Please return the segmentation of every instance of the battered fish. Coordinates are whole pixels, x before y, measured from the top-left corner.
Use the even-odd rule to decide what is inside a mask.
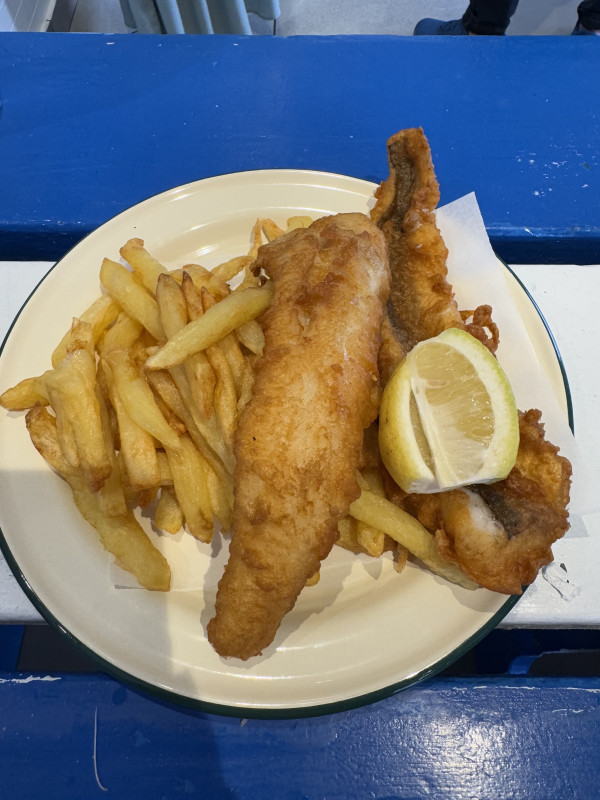
[[[235,495],[229,560],[218,588],[215,617],[208,624],[208,638],[219,655],[246,659],[261,653],[272,641],[285,614],[291,610],[307,580],[316,573],[338,537],[337,526],[360,491],[354,474],[361,457],[363,433],[377,415],[379,394],[377,361],[384,309],[389,293],[389,269],[384,237],[374,224],[363,214],[344,214],[320,219],[306,229],[299,229],[260,248],[256,264],[274,283],[274,300],[262,319],[265,341],[264,354],[257,365],[252,399],[241,416],[235,439]]]
[[[498,346],[497,331],[491,320],[491,308],[487,306],[461,313],[455,300],[452,288],[447,279],[447,250],[434,218],[440,195],[428,143],[422,128],[402,130],[387,141],[389,176],[374,193],[377,201],[371,212],[371,218],[383,231],[388,247],[392,280],[383,337],[380,365],[384,382],[390,375],[394,368],[417,343],[436,336],[449,327],[465,328],[494,352]]]
[[[552,561],[551,545],[565,533],[569,526],[567,509],[572,466],[545,437],[540,411],[531,410],[520,414],[520,444],[516,464],[506,479],[496,483],[429,495],[407,495],[386,475],[388,496],[422,523],[435,537],[440,554],[459,565],[466,574],[488,589],[509,594],[520,594],[523,586],[534,580],[540,567]],[[388,141],[389,178],[379,188],[372,217],[382,229],[388,243],[392,281],[380,361],[382,376],[387,376],[416,343],[437,335],[449,327],[464,328],[495,353],[498,342],[498,330],[492,320],[490,306],[481,306],[473,311],[459,311],[446,273],[447,251],[435,222],[434,210],[439,200],[439,190],[427,141],[421,129],[409,129],[398,133]]]
[[[553,560],[551,545],[565,534],[569,526],[568,511],[571,465],[567,459],[558,455],[558,448],[546,440],[539,410],[520,413],[520,445],[515,466],[506,479],[487,485],[474,485],[465,490],[456,490],[433,495],[411,495],[402,499],[403,506],[417,517],[426,528],[435,534],[438,550],[442,556],[460,565],[464,572],[481,585],[491,590],[507,594],[521,594],[523,587],[534,581],[540,568]]]

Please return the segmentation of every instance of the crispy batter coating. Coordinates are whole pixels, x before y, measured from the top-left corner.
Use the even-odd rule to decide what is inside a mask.
[[[306,582],[313,576],[337,539],[337,522],[348,514],[349,506],[360,493],[355,474],[361,455],[364,431],[376,417],[379,393],[377,359],[384,306],[389,292],[389,269],[383,235],[363,214],[345,214],[318,220],[307,229],[299,229],[260,248],[257,264],[274,282],[274,300],[262,319],[265,336],[264,356],[258,361],[252,398],[241,417],[235,439],[235,496],[230,557],[218,589],[215,616],[208,625],[208,638],[220,655],[246,659],[258,654],[271,643],[284,615],[290,611]]]
[[[468,330],[494,352],[498,343],[485,332],[492,310],[467,312],[467,316],[474,316],[470,324],[459,311],[451,286],[447,279],[447,250],[435,220],[435,212],[440,196],[428,142],[422,128],[402,130],[387,141],[389,176],[376,191],[377,201],[370,218],[383,230],[388,247],[392,280],[387,319],[384,326],[380,364],[383,380],[387,379],[398,362],[419,342],[436,336],[447,328],[454,327]]]
[[[540,567],[552,561],[551,545],[567,531],[571,465],[545,437],[538,410],[520,413],[520,443],[516,465],[505,480],[489,485],[428,495],[405,495],[386,474],[385,479],[389,497],[414,516],[435,536],[440,554],[457,564],[483,587],[505,593],[520,594],[523,586],[534,580]],[[389,177],[380,187],[372,217],[382,229],[388,243],[392,281],[387,321],[383,325],[383,342],[380,358],[381,377],[386,377],[417,342],[435,336],[448,327],[464,328],[495,353],[499,339],[498,330],[491,317],[491,306],[482,305],[473,311],[459,311],[447,278],[446,262],[447,252],[435,223],[433,212],[439,199],[438,185],[434,174],[428,143],[421,129],[400,131],[388,141]]]
[[[489,485],[473,485],[467,490],[458,490],[432,495],[411,495],[403,502],[435,536],[440,554],[461,566],[466,573],[482,586],[505,594],[520,594],[523,588],[534,580],[540,568],[553,560],[551,545],[565,534],[569,526],[567,510],[571,471],[570,461],[558,454],[558,448],[546,440],[539,410],[530,410],[519,415],[520,431],[520,446],[515,466],[506,479]]]

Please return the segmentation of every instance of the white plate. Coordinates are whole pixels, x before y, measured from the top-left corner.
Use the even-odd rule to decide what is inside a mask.
[[[100,660],[103,667],[151,692],[217,712],[245,716],[288,716],[321,713],[350,707],[384,696],[448,665],[488,631],[508,612],[516,600],[484,590],[472,592],[460,589],[411,564],[398,577],[390,560],[354,556],[336,547],[323,566],[320,584],[305,591],[284,621],[273,645],[261,656],[244,664],[219,658],[207,642],[204,629],[212,614],[216,587],[225,557],[225,546],[218,555],[208,546],[198,545],[195,565],[203,590],[162,594],[133,589],[115,589],[111,583],[107,558],[93,532],[79,516],[63,483],[47,468],[33,448],[20,415],[2,413],[0,424],[0,538],[5,557],[28,595],[45,618]],[[88,236],[60,261],[30,297],[6,338],[0,359],[0,388],[47,369],[52,348],[69,326],[71,318],[90,304],[99,292],[98,270],[103,256],[118,258],[118,249],[128,238],[138,235],[161,261],[173,266],[196,261],[210,266],[248,250],[251,227],[257,216],[270,216],[282,224],[290,215],[369,210],[374,184],[326,173],[275,170],[235,174],[200,181],[160,194],[122,213]],[[508,283],[542,363],[566,409],[565,389],[560,364],[547,329],[528,295],[513,278]]]

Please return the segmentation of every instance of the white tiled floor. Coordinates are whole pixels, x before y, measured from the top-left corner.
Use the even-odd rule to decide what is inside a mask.
[[[460,18],[469,0],[280,0],[281,16],[277,23],[277,35],[382,34],[411,35],[417,21],[425,16],[446,19]],[[508,30],[510,35],[569,35],[576,21],[576,10],[579,0],[522,0]],[[70,31],[77,32],[126,33],[119,0],[78,0]],[[0,0],[0,30],[43,30],[40,11],[54,6],[55,0]],[[253,31],[258,34],[271,34],[272,24],[252,16]]]

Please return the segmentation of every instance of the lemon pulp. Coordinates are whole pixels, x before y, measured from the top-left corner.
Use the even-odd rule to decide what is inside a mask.
[[[504,478],[514,465],[518,447],[518,414],[510,384],[498,362],[482,343],[463,330],[449,329],[437,337],[418,344],[396,370],[384,390],[380,414],[379,442],[383,461],[391,475],[405,491],[424,493],[439,491],[479,482],[490,482]]]

